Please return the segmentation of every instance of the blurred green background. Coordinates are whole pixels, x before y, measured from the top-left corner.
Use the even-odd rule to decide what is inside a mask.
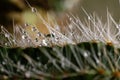
[[[49,13],[53,13],[58,16],[55,18],[60,18],[62,19],[58,19],[62,21],[64,19],[64,15],[66,12],[70,12],[74,14],[74,15],[78,15],[82,21],[86,16],[82,9],[80,8],[83,7],[89,14],[93,14],[95,12],[100,18],[101,16],[103,21],[106,20],[107,8],[108,10],[116,21],[119,22],[120,16],[120,7],[119,0],[27,0],[31,5],[36,7],[39,11],[39,12],[42,16],[46,16],[46,13],[51,12]],[[14,24],[13,23],[14,20],[15,24],[23,24],[25,22],[32,22],[33,20],[33,24],[36,20],[37,21],[35,17],[36,16],[32,16],[31,11],[28,9],[30,9],[28,5],[29,4],[26,4],[25,0],[0,0],[0,25],[3,25],[10,28],[12,27],[8,27]],[[59,16],[61,17],[58,17]]]

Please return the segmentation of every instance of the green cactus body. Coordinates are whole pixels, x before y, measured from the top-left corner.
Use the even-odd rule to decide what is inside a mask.
[[[103,43],[99,42],[100,43],[87,42],[83,42],[85,43],[81,43],[74,45],[66,45],[62,47],[58,46],[50,47],[40,47],[32,48],[34,47],[22,48],[18,47],[16,48],[4,47],[0,47],[0,55],[1,71],[0,76],[5,75],[11,78],[19,78],[23,79],[27,78],[34,79],[38,79],[53,80],[51,79],[60,80],[58,79],[67,80],[84,80],[95,80],[93,79],[102,80],[109,80],[115,78],[115,79],[120,77],[118,75],[117,77],[117,72],[115,76],[115,74],[117,67],[115,64],[119,65],[119,60],[118,62],[112,61],[116,59],[117,61],[119,58],[119,50],[118,48],[114,48],[114,46],[107,45]]]

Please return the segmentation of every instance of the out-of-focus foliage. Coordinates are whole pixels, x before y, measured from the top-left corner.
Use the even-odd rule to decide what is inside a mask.
[[[12,0],[0,0],[0,24],[3,25],[8,25],[12,23],[11,20],[11,19],[9,15],[12,13],[19,13],[23,11],[22,7],[21,7],[15,3],[12,2]]]
[[[25,2],[27,1],[30,5],[35,7],[38,8],[39,8],[45,11],[48,11],[61,12],[61,11],[66,9],[66,3],[70,4],[68,3],[72,1],[73,2],[79,1],[77,0],[73,0],[75,1],[69,0],[71,1],[67,0],[26,0],[26,1],[24,0],[0,0],[0,24],[3,25],[7,25],[12,23],[11,20],[11,15],[13,19],[14,17],[15,19],[15,15],[20,16],[19,14],[29,8],[28,4]]]

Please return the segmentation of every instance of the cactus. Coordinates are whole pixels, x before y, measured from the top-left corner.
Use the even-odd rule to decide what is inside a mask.
[[[61,46],[47,47],[48,46],[36,47],[37,48],[31,47],[24,48],[18,47],[13,48],[7,47],[0,47],[0,56],[1,68],[0,75],[4,77],[5,76],[13,79],[17,78],[24,79],[38,79],[53,80],[53,79],[57,80],[61,79],[60,80],[64,79],[71,80],[73,79],[76,80],[82,79],[87,80],[108,80],[119,79],[119,49],[114,47],[113,45],[105,44],[101,42],[96,43],[92,42],[81,42],[83,43],[75,44],[77,45],[70,44],[63,46],[59,47]]]
[[[119,80],[120,78],[119,66],[120,60],[119,54],[120,52],[119,37],[120,33],[119,29],[119,24],[112,18],[111,14],[107,11],[107,19],[106,23],[103,23],[99,17],[90,15],[83,9],[88,18],[85,22],[83,22],[77,17],[71,14],[66,15],[69,19],[70,23],[60,29],[60,25],[53,21],[54,25],[52,25],[49,23],[38,13],[36,8],[30,6],[31,9],[33,13],[34,14],[38,16],[40,20],[42,20],[44,25],[46,26],[49,32],[49,34],[45,34],[41,33],[37,26],[29,24],[21,25],[16,25],[12,26],[14,27],[13,33],[9,33],[3,26],[1,26],[0,39],[0,72],[0,79],[21,79],[34,80],[38,79],[43,80]]]
[[[66,79],[70,80],[74,79],[77,80],[81,79],[90,80],[96,79],[94,80],[102,79],[113,80],[113,78],[119,78],[119,72],[117,72],[119,68],[119,49],[117,49],[110,45],[106,45],[102,43],[83,42],[75,45],[66,45],[62,47],[58,46],[50,47],[35,47],[37,48],[31,47],[24,48],[18,47],[13,48],[7,47],[1,47],[0,49],[1,55],[0,53],[1,71],[0,75],[4,75],[9,77],[13,79],[16,78],[27,78],[51,80],[56,79]]]

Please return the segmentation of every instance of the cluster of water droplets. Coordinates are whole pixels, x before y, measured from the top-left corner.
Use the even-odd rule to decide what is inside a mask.
[[[22,46],[20,47],[28,46],[48,46],[57,45],[72,44],[76,44],[81,42],[98,41],[105,43],[110,43],[115,44],[115,45],[120,43],[120,28],[118,23],[112,18],[111,14],[107,11],[107,20],[105,23],[97,16],[93,14],[94,15],[89,15],[83,8],[83,10],[87,16],[89,18],[84,20],[86,21],[82,22],[79,17],[75,16],[73,14],[69,14],[65,15],[67,16],[69,20],[65,22],[68,24],[66,25],[63,24],[62,26],[56,23],[53,25],[52,25],[42,17],[40,13],[38,13],[37,9],[33,7],[27,2],[29,7],[30,7],[32,12],[41,20],[48,30],[49,32],[50,33],[46,34],[41,33],[39,29],[37,28],[40,26],[33,25],[26,23],[24,23],[26,24],[21,26],[19,25],[13,26],[14,30],[13,34],[9,33],[3,26],[1,26],[1,30],[0,34],[1,34],[3,38],[4,35],[4,39],[0,41],[0,45],[17,46]],[[62,29],[62,30],[59,29],[63,28]],[[24,46],[23,45],[24,43]]]
[[[9,33],[2,25],[1,28],[1,35],[0,33],[1,37],[1,41],[0,42],[1,46],[17,47],[27,47],[34,46],[32,47],[43,46],[48,46],[59,45],[63,45],[69,43],[73,44],[74,43],[73,41],[69,39],[64,35],[58,31],[57,31],[53,28],[51,26],[51,32],[48,34],[44,34],[40,32],[36,26],[30,25],[26,25],[28,26],[24,26],[25,27],[27,28],[24,28],[20,26],[14,26],[14,30],[15,29],[13,34]]]

